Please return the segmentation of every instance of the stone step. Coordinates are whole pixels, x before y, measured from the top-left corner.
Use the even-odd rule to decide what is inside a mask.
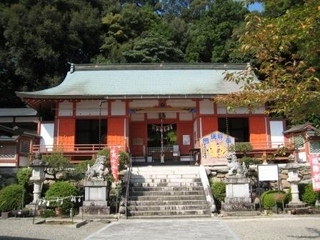
[[[158,183],[146,182],[140,182],[136,183],[136,182],[130,184],[132,188],[133,187],[182,187],[191,186],[189,187],[198,186],[202,186],[202,184],[199,180],[199,182],[164,182]]]
[[[200,200],[200,201],[205,199],[204,195],[203,194],[201,195],[184,195],[160,196],[162,195],[156,196],[152,195],[148,196],[131,196],[130,194],[129,201],[176,201],[195,200]]]
[[[156,172],[164,172],[169,173],[174,172],[172,173],[183,172],[197,172],[199,168],[199,166],[142,166],[138,167],[132,167],[132,172],[151,172],[149,171]]]
[[[166,174],[159,174],[150,173],[146,174],[135,174],[131,175],[131,179],[197,179],[199,178],[199,174],[192,173],[188,173],[184,174],[185,173],[175,174],[170,174],[164,173]]]
[[[153,206],[148,206],[150,205],[144,206],[133,206],[131,205],[127,207],[130,212],[135,211],[171,211],[192,210],[207,210],[207,206],[205,205],[171,205]]]
[[[181,217],[198,216],[196,217],[202,216],[200,217],[207,216],[211,216],[211,214],[209,210],[177,210],[179,211],[173,210],[168,210],[166,211],[129,211],[129,216],[134,217],[177,217]]]
[[[128,206],[152,206],[156,205],[157,206],[161,205],[165,206],[170,205],[195,205],[200,204],[204,206],[208,203],[207,202],[205,199],[201,199],[191,200],[187,199],[185,200],[164,200],[146,201],[128,201]]]
[[[192,195],[203,195],[203,190],[197,191],[191,190],[193,191],[188,190],[190,191],[132,191],[130,192],[130,196],[171,196]]]
[[[199,167],[193,167],[185,166],[181,167],[173,166],[162,166],[158,167],[133,167],[130,183],[130,190],[128,202],[128,216],[131,218],[162,218],[197,217],[204,217],[211,216],[210,210],[201,181],[199,171]]]
[[[131,182],[136,183],[188,183],[197,182],[201,182],[201,179],[197,178],[182,179],[180,178],[159,178],[155,179],[145,178],[137,178],[135,179],[131,179]]]
[[[146,191],[146,192],[153,191],[203,191],[203,187],[201,186],[158,186],[160,187],[156,186],[155,187],[151,186],[145,187],[139,186],[137,187],[133,186],[129,189],[133,192]]]

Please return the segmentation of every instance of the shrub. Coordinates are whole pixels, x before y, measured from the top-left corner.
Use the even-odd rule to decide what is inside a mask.
[[[77,196],[79,193],[77,188],[69,182],[62,181],[60,182],[56,182],[49,186],[49,189],[46,191],[45,196],[46,201],[49,201],[51,207],[61,207],[64,214],[68,213],[73,204],[71,200],[70,196]]]
[[[307,183],[309,184],[300,184],[298,185],[300,198],[302,201],[310,205],[314,205],[318,197],[318,195],[319,193],[313,191],[313,187],[311,183]]]
[[[97,155],[101,155],[106,157],[106,163],[105,163],[107,168],[110,168],[110,150],[109,148],[105,148],[103,149],[98,151],[97,154]]]
[[[210,179],[210,184],[212,192],[214,198],[215,204],[218,210],[222,209],[221,208],[221,203],[225,201],[224,200],[226,195],[226,184],[223,182],[213,180],[215,179]]]
[[[127,164],[128,166],[130,162],[130,158],[128,153],[123,151],[120,151],[119,156],[119,171],[120,171],[126,168]]]
[[[84,179],[86,171],[87,171],[88,165],[91,166],[94,164],[94,160],[93,159],[91,160],[86,160],[79,163],[75,165],[72,165],[72,167],[64,172],[64,178],[67,180],[80,181]]]
[[[56,216],[55,211],[54,211],[51,209],[44,209],[43,213],[40,215],[45,218],[51,217],[55,217]]]
[[[0,212],[5,212],[13,210],[22,208],[23,203],[23,199],[24,193],[25,190],[23,186],[18,184],[13,184],[8,186],[7,186],[0,190]]]
[[[288,201],[288,196],[284,191],[270,190],[265,192],[261,195],[261,205],[264,209],[269,210],[276,206],[280,208],[282,208]]]
[[[55,151],[48,155],[44,155],[42,158],[48,165],[49,166],[45,169],[45,173],[49,175],[53,176],[54,180],[57,180],[57,177],[58,173],[62,173],[68,168],[72,165],[71,164],[68,158],[64,157],[63,152],[61,152]]]
[[[18,184],[19,184],[26,188],[27,187],[30,185],[32,185],[31,180],[30,182],[30,178],[32,175],[32,169],[30,168],[20,168],[17,173],[16,176]]]

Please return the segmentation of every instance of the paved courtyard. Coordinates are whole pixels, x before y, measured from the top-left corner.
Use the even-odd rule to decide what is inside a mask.
[[[46,240],[77,240],[81,239],[86,240],[99,240],[103,239],[120,240],[126,239],[131,240],[169,240],[173,239],[178,240],[194,240],[198,239],[205,240],[219,239],[260,240],[297,239],[301,240],[306,239],[320,239],[320,216],[311,215],[305,216],[282,215],[280,216],[270,216],[226,218],[176,219],[135,220],[125,220],[113,221],[109,223],[106,221],[92,221],[85,225],[79,228],[63,225],[36,225],[32,224],[32,219],[14,218],[4,219],[0,219],[0,239],[17,240],[27,240],[31,239]]]

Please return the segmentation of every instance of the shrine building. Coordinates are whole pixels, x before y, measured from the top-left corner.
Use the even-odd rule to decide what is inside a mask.
[[[72,64],[70,70],[61,84],[52,88],[31,92],[16,92],[17,96],[31,108],[37,111],[41,117],[38,127],[39,141],[32,144],[32,152],[40,151],[45,154],[54,151],[61,151],[74,163],[90,159],[103,147],[118,146],[121,150],[130,152],[133,163],[155,163],[161,161],[161,155],[165,163],[186,163],[194,161],[194,153],[200,149],[201,139],[209,134],[216,132],[227,134],[233,137],[236,142],[250,142],[258,157],[276,149],[279,145],[284,144],[285,138],[283,134],[285,123],[283,119],[273,119],[266,115],[264,104],[250,112],[244,107],[229,111],[223,104],[217,104],[214,100],[216,96],[240,91],[242,84],[224,80],[226,72],[235,73],[245,70],[247,64],[155,64],[97,65],[80,65]]]

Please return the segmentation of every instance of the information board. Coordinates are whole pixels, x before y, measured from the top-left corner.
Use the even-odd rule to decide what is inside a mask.
[[[270,181],[277,180],[278,182],[279,178],[278,165],[274,164],[268,164],[264,165],[258,165],[258,175],[259,181]]]

